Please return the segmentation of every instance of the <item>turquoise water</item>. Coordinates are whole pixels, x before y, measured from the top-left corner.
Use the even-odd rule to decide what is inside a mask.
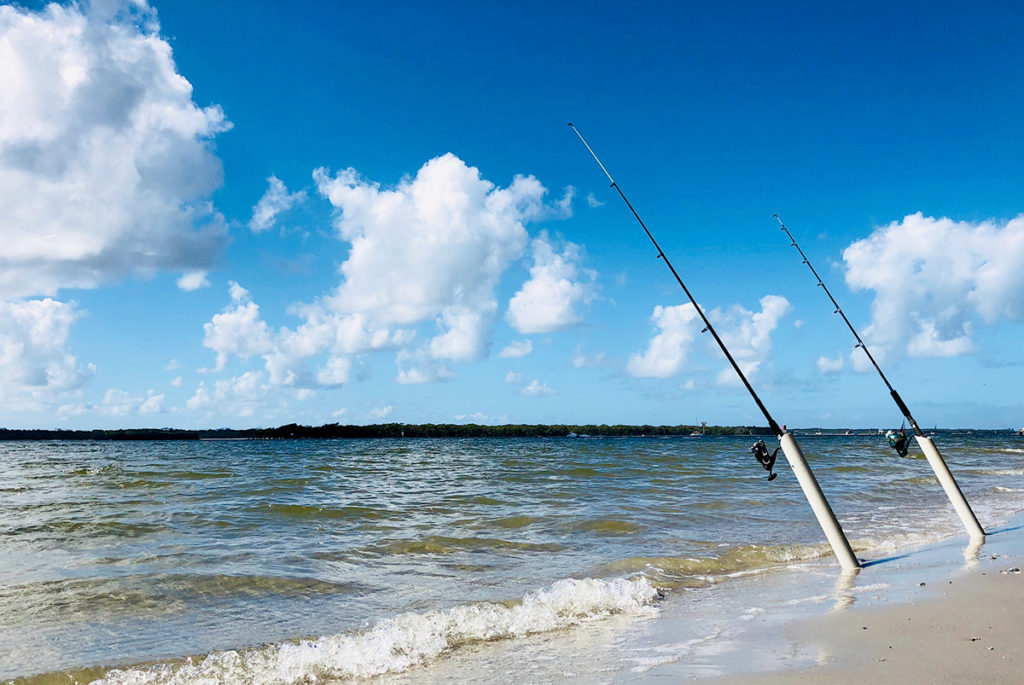
[[[81,681],[103,677],[109,682],[196,682],[201,670],[209,682],[317,682],[408,670],[475,643],[568,629],[585,631],[608,615],[650,617],[664,601],[699,588],[713,602],[731,591],[728,576],[828,556],[831,551],[780,452],[779,478],[770,483],[748,451],[753,438],[653,438],[163,442],[0,442],[0,678],[60,682],[59,670]],[[809,462],[858,554],[877,554],[962,533],[959,521],[916,447],[908,460],[895,457],[880,435],[798,437]],[[937,434],[935,440],[984,527],[998,526],[1024,507],[1024,439],[1013,434]]]

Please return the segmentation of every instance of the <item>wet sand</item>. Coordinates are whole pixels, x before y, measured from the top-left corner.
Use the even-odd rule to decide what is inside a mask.
[[[855,583],[875,576],[889,587],[863,606],[854,605],[811,618],[800,619],[783,627],[784,640],[777,645],[779,657],[770,672],[736,674],[701,680],[708,683],[743,684],[862,682],[883,683],[1024,683],[1024,529],[1018,525],[995,531],[972,559],[969,546],[963,560],[950,559],[946,566],[935,561],[956,548],[949,544],[927,551],[925,563],[895,559],[864,568]]]

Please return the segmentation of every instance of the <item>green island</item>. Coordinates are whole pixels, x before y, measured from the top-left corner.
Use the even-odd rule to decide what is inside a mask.
[[[289,424],[273,428],[187,430],[172,428],[97,430],[40,429],[14,429],[0,428],[0,440],[213,440],[264,439],[325,439],[398,438],[575,437],[604,436],[649,437],[686,436],[703,431],[707,436],[738,435],[771,435],[768,426],[740,426],[736,427],[677,425],[673,426],[635,425],[512,424],[496,425],[468,424],[415,424],[389,423],[366,425],[345,425],[332,423],[319,426]]]

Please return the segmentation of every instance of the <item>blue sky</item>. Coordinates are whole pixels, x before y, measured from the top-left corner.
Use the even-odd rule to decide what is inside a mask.
[[[1024,424],[1020,395],[1024,265],[1021,9],[1016,3],[949,4],[869,3],[590,4],[508,3],[156,3],[104,1],[77,5],[0,5],[0,231],[7,246],[0,258],[0,424],[11,427],[202,427],[374,422],[765,423],[673,280],[567,122],[577,124],[646,221],[779,423],[795,426],[892,426],[902,418],[771,215],[784,219],[923,426],[1007,428]]]

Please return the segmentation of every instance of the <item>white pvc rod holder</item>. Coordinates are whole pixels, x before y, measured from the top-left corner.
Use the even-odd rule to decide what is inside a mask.
[[[860,568],[860,564],[853,551],[841,527],[814,476],[799,446],[788,432],[779,436],[782,449],[808,501],[840,564],[844,570],[852,570]]]
[[[931,438],[924,436],[915,436],[918,443],[969,535],[973,538],[983,538],[985,533],[972,510],[953,476],[938,451]]]

